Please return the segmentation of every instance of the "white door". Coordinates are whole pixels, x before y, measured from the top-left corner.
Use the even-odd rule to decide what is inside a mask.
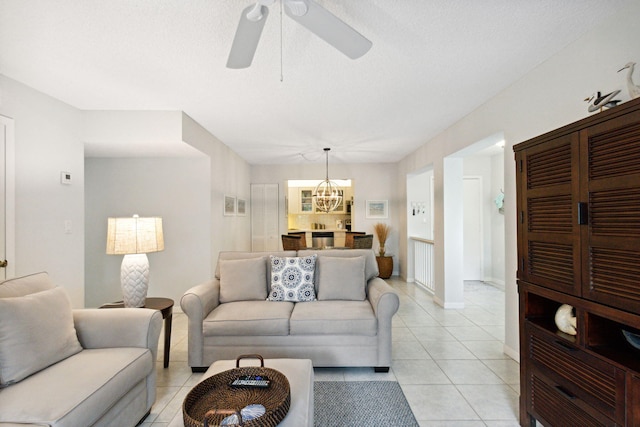
[[[2,194],[0,198],[0,280],[12,277],[15,270],[14,243],[14,165],[14,156],[13,149],[14,147],[13,120],[4,116],[0,116],[0,187],[2,190]]]
[[[483,280],[482,255],[483,248],[482,227],[482,182],[480,177],[464,177],[463,228],[463,262],[464,266],[463,275],[463,280]]]

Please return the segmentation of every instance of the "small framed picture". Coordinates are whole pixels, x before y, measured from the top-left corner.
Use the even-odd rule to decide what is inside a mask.
[[[226,196],[225,194],[224,199],[224,216],[232,216],[236,215],[236,197],[230,196]]]
[[[246,200],[242,199],[237,199],[237,215],[242,216],[246,216]]]
[[[388,218],[388,200],[366,200],[366,219],[383,219]]]

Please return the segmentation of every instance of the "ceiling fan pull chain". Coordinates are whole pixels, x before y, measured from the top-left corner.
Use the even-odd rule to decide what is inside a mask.
[[[281,70],[280,81],[283,82],[283,2],[284,0],[280,1],[280,66]]]

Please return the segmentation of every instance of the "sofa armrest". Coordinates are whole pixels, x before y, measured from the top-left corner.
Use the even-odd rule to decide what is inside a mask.
[[[368,291],[368,299],[371,304],[377,319],[378,328],[377,332],[378,348],[377,364],[376,369],[385,372],[391,364],[392,356],[392,319],[399,307],[399,297],[396,291],[382,279],[377,277],[369,280],[367,285]]]
[[[193,368],[200,368],[204,367],[203,356],[204,347],[203,324],[204,319],[213,309],[219,305],[219,280],[215,279],[193,287],[185,292],[181,299],[180,304],[183,311],[187,316],[188,320],[188,364]]]
[[[219,305],[219,280],[212,280],[198,285],[191,288],[185,292],[181,299],[180,304],[183,311],[190,319],[200,319],[201,322],[213,309]]]
[[[371,304],[375,314],[379,321],[386,318],[389,322],[393,316],[397,311],[399,307],[399,297],[396,291],[387,283],[382,279],[377,277],[369,280],[367,284],[368,289],[367,290],[368,299]]]
[[[87,349],[98,348],[129,347],[137,347],[151,349],[155,361],[157,357],[159,336],[162,328],[162,316],[160,311],[143,308],[115,308],[113,309],[78,309],[73,311],[74,322],[79,341],[83,348]]]

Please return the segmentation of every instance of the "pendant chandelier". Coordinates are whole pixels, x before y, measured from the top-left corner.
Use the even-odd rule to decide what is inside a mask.
[[[324,148],[326,155],[326,179],[317,185],[313,193],[313,202],[318,210],[327,213],[334,211],[341,205],[343,196],[337,184],[329,180],[328,167],[328,154],[331,148]]]

